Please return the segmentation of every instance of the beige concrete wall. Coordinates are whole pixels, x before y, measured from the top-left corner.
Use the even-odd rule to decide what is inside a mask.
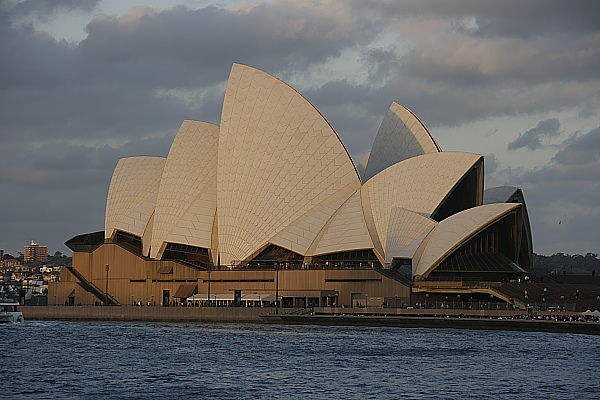
[[[295,296],[312,295],[321,291],[339,291],[339,305],[350,306],[353,292],[355,297],[364,298],[367,294],[371,297],[396,297],[407,303],[411,292],[408,287],[373,270],[291,270],[281,269],[277,274],[275,270],[213,270],[209,275],[208,271],[200,271],[169,261],[147,261],[114,244],[104,244],[92,253],[74,253],[72,266],[104,292],[106,285],[106,276],[105,265],[109,263],[108,286],[108,293],[124,305],[128,305],[135,301],[141,301],[145,304],[153,299],[158,305],[162,300],[163,290],[169,290],[172,297],[182,284],[198,284],[197,293],[208,293],[208,283],[210,278],[210,292],[214,294],[231,293],[235,290],[241,290],[243,294],[275,294],[277,282],[280,296]],[[65,267],[61,276],[61,282],[49,284],[49,304],[55,304],[54,297],[56,295],[56,304],[64,304],[65,297],[75,288],[75,304],[94,304],[97,299],[87,292],[80,288],[75,277]],[[172,266],[172,274],[158,274],[160,266]]]

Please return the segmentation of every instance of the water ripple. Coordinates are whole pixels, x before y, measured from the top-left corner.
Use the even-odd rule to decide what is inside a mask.
[[[29,321],[23,324],[1,326],[0,398],[13,399],[156,399],[161,398],[212,399],[280,399],[299,398],[322,399],[472,398],[493,399],[598,399],[597,374],[600,369],[600,344],[596,336],[521,332],[345,327],[335,327],[138,323],[43,322]]]

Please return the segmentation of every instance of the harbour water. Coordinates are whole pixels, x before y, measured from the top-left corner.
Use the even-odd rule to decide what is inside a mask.
[[[163,399],[396,399],[400,398],[493,399],[600,399],[600,341],[598,336],[586,335],[499,331],[306,326],[100,322],[28,321],[22,324],[0,325],[0,399]]]

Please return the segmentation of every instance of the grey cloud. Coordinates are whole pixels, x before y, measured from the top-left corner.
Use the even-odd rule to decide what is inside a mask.
[[[556,117],[538,122],[537,126],[519,135],[517,139],[507,145],[508,150],[513,150],[526,147],[530,150],[535,150],[543,146],[541,142],[540,138],[555,137],[560,134],[560,122]]]
[[[552,254],[558,250],[574,254],[583,254],[597,248],[597,239],[600,235],[600,185],[598,185],[598,173],[600,169],[600,126],[587,133],[573,136],[563,143],[564,148],[557,152],[551,163],[529,170],[518,169],[497,171],[506,177],[506,184],[521,187],[526,197],[534,238],[542,246],[534,246],[536,252],[543,254]],[[569,223],[558,225],[558,221],[566,217]]]
[[[215,7],[196,9],[177,7],[136,17],[134,11],[123,17],[100,15],[87,25],[88,38],[75,45],[36,33],[31,25],[3,24],[45,10],[50,16],[73,5],[88,13],[97,2],[23,2],[20,10],[0,6],[0,75],[0,190],[28,200],[0,199],[0,208],[18,216],[27,207],[40,209],[45,223],[62,241],[75,234],[101,229],[108,182],[118,157],[136,155],[165,155],[173,135],[183,119],[198,119],[219,124],[224,84],[233,61],[258,67],[284,80],[301,76],[308,70],[316,70],[350,50],[361,55],[357,61],[368,78],[359,85],[335,76],[322,85],[311,84],[311,89],[301,91],[332,124],[353,156],[358,157],[367,151],[392,100],[400,102],[417,114],[437,138],[444,133],[438,128],[493,117],[516,116],[577,108],[586,116],[596,116],[600,97],[600,41],[594,4],[583,2],[579,8],[565,2],[508,2],[438,1],[369,2],[361,1],[306,5],[301,2],[281,2],[231,10]],[[552,164],[537,171],[515,174],[512,180],[522,182],[529,203],[531,188],[532,210],[552,196],[549,187],[561,194],[561,181],[577,192],[575,181],[597,186],[591,178],[600,170],[593,147],[597,133],[573,137],[555,157]],[[36,230],[34,217],[5,227],[15,231],[19,246],[31,239],[16,232]],[[530,133],[520,146],[537,146],[550,136]],[[391,32],[400,32],[402,45],[382,45],[380,39]],[[486,173],[499,174],[495,155],[486,156]],[[478,27],[469,30],[459,24],[463,17],[474,17]],[[440,34],[432,34],[427,19],[434,19]],[[591,188],[581,195],[597,199]],[[0,247],[9,239],[0,234]],[[399,29],[408,20],[411,29]]]
[[[451,2],[418,0],[398,2],[354,2],[354,7],[366,14],[374,15],[391,28],[405,24],[406,28],[401,30],[403,39],[410,43],[412,49],[399,57],[400,75],[452,90],[464,90],[470,87],[487,90],[521,90],[520,96],[512,96],[513,99],[529,97],[526,102],[525,113],[535,107],[544,107],[556,97],[556,103],[566,106],[578,107],[590,98],[590,92],[598,94],[597,73],[600,68],[600,22],[595,16],[600,13],[600,3],[591,1],[580,2],[577,7],[563,1],[533,2],[512,1],[494,2],[456,1]],[[561,91],[537,99],[533,93],[553,90],[544,85],[554,85],[562,81]],[[470,30],[457,28],[463,18],[473,18],[479,28]],[[490,104],[491,98],[487,100],[479,98],[479,102]],[[586,86],[591,84],[594,89],[586,90]],[[515,106],[521,113],[523,109]]]
[[[567,140],[565,148],[559,151],[552,160],[556,161],[558,164],[576,166],[577,165],[585,167],[600,162],[600,127],[595,129],[584,135],[576,136]],[[600,175],[600,169],[595,172]]]
[[[597,239],[600,235],[600,213],[597,208],[600,203],[600,189],[595,181],[588,176],[586,181],[572,179],[572,174],[558,174],[555,166],[549,166],[517,175],[508,180],[507,184],[523,188],[528,206],[534,240],[534,251],[540,254],[552,254],[558,250],[574,254],[583,254],[597,248]],[[570,223],[558,225],[558,221],[566,218]],[[595,167],[597,172],[600,165],[596,163]]]
[[[0,5],[0,9],[8,15],[10,15],[11,19],[17,21],[21,18],[28,16],[32,16],[41,20],[45,21],[54,15],[62,11],[77,11],[90,12],[96,9],[101,0],[25,0],[12,3],[7,1]]]
[[[87,25],[88,36],[77,49],[79,71],[88,78],[93,78],[97,74],[117,80],[124,79],[145,85],[151,76],[156,87],[179,88],[213,84],[224,80],[232,62],[242,62],[272,73],[280,71],[302,71],[310,64],[322,62],[339,54],[344,48],[371,40],[376,32],[368,21],[360,21],[361,31],[354,30],[352,24],[332,14],[325,15],[309,8],[296,7],[291,3],[278,3],[271,5],[265,4],[243,11],[237,11],[211,7],[194,10],[182,6],[147,15],[133,23],[126,23],[123,18],[110,17],[105,15],[97,17]]]
[[[597,17],[600,13],[600,4],[594,0],[581,0],[576,3],[571,3],[560,0],[536,0],[524,2],[520,0],[507,0],[499,2],[485,2],[474,0],[455,0],[451,2],[440,0],[411,0],[399,2],[383,2],[375,0],[363,1],[353,3],[361,12],[368,13],[384,18],[402,17],[439,18],[449,19],[451,18],[474,17],[477,23],[476,29],[464,30],[477,35],[493,36],[522,37],[526,38],[542,35],[562,34],[577,35],[600,32],[600,23]]]
[[[485,155],[484,160],[484,170],[486,175],[490,175],[494,173],[498,168],[498,162],[494,153],[490,153]]]
[[[52,131],[61,138],[90,136],[109,138],[125,134],[131,137],[141,136],[140,123],[163,131],[185,118],[197,118],[218,123],[220,116],[219,98],[191,106],[174,98],[156,97],[156,91],[180,89],[200,92],[213,85],[226,81],[232,62],[243,62],[279,76],[302,71],[309,65],[321,63],[341,52],[346,47],[370,40],[375,33],[367,21],[361,22],[361,32],[353,30],[352,22],[306,8],[297,8],[287,4],[262,5],[243,12],[210,7],[196,10],[180,7],[146,15],[138,19],[97,16],[88,26],[88,38],[75,47],[64,42],[35,35],[30,27],[1,27],[4,40],[0,44],[0,54],[5,62],[0,67],[0,73],[7,78],[1,84],[0,100],[8,106],[0,110],[0,132],[17,131],[23,140],[34,140]]]
[[[384,81],[388,79],[393,75],[396,74],[399,68],[399,57],[396,49],[392,48],[388,49],[378,48],[370,49],[363,52],[363,58],[365,63],[369,69],[369,79],[376,81]]]
[[[10,185],[2,185],[3,193],[11,193],[11,196],[2,196],[0,203],[2,207],[2,229],[0,233],[0,248],[13,251],[22,251],[23,245],[34,239],[40,244],[48,246],[49,252],[53,253],[57,250],[70,255],[70,250],[63,245],[64,241],[76,235],[86,232],[94,232],[102,229],[104,216],[103,212],[105,205],[109,182],[110,174],[102,182],[82,188],[78,185],[74,184],[57,187],[44,187],[42,191],[36,184],[25,187]]]
[[[403,73],[458,86],[479,85],[491,85],[502,82],[514,85],[518,82],[525,82],[528,86],[541,85],[550,81],[575,82],[584,82],[597,79],[597,72],[600,67],[600,37],[596,35],[572,38],[548,37],[522,41],[488,40],[487,42],[480,40],[465,41],[454,35],[447,38],[439,38],[439,49],[433,49],[425,43],[402,56]],[[468,47],[469,57],[463,56]]]

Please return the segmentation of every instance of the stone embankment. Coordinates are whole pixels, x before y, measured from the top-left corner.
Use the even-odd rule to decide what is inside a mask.
[[[594,334],[600,334],[600,322],[569,321],[578,315],[566,313],[538,313],[536,317],[524,315],[522,311],[516,310],[453,310],[431,309],[326,308],[304,309],[285,308],[279,309],[277,314],[275,308],[215,307],[190,307],[80,306],[25,306],[21,308],[26,320],[126,321],[185,322],[216,323],[256,323],[301,325],[388,326],[392,327],[415,328],[500,330]]]

